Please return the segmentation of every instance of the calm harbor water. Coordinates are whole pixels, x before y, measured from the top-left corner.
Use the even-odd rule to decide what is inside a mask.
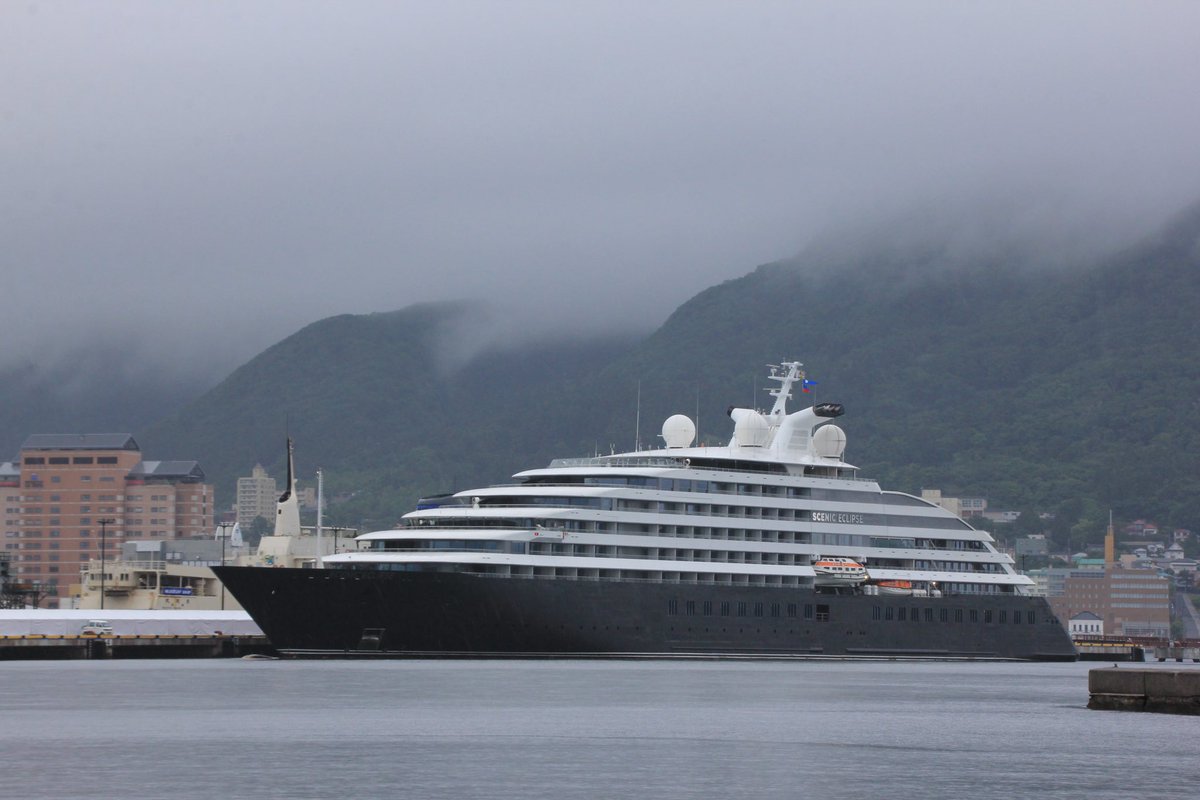
[[[975,798],[1195,798],[1200,780],[1200,722],[1195,717],[1087,711],[1086,664],[1018,664],[779,662],[307,662],[206,660],[0,663],[0,797],[44,798],[373,797],[456,798],[794,798]]]

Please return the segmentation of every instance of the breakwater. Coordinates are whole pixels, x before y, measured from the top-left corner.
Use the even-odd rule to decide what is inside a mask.
[[[1142,711],[1200,715],[1200,669],[1148,669],[1111,667],[1091,670],[1089,674],[1089,708],[1103,710]]]

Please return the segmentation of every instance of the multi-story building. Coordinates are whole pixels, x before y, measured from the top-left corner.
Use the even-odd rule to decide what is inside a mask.
[[[1106,570],[1070,570],[1063,578],[1061,595],[1049,595],[1050,603],[1060,620],[1070,620],[1085,610],[1096,615],[1102,622],[1102,630],[1109,635],[1166,637],[1170,634],[1170,581],[1160,576],[1156,570],[1121,569],[1114,566]]]
[[[170,539],[209,535],[213,529],[213,488],[205,482],[205,474],[196,461],[144,461],[139,447],[129,434],[35,434],[26,439],[17,462],[0,469],[0,494],[3,500],[4,550],[13,556],[13,574],[23,583],[39,583],[47,589],[47,605],[55,607],[70,585],[79,582],[80,569],[91,559],[115,557],[124,541],[147,539]]]
[[[260,516],[270,523],[274,523],[278,493],[275,479],[270,477],[260,464],[256,464],[250,477],[240,477],[237,481],[237,523],[244,532],[249,530],[255,518]]]
[[[937,505],[961,518],[981,516],[987,512],[988,504],[986,498],[960,498],[944,496],[940,489],[921,489],[921,498]]]
[[[1068,631],[1072,637],[1083,636],[1104,636],[1103,620],[1099,616],[1089,611],[1083,611],[1070,618],[1068,625]]]

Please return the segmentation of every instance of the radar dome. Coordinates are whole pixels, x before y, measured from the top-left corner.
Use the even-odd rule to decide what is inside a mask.
[[[836,425],[830,424],[819,428],[814,432],[812,441],[815,452],[819,457],[828,458],[841,458],[845,450],[847,440],[845,432]]]
[[[677,414],[670,417],[664,422],[661,434],[668,448],[685,448],[691,445],[695,437],[696,429],[691,419],[685,415]]]
[[[770,427],[765,418],[757,412],[749,409],[731,409],[730,416],[734,419],[735,425],[734,438],[739,446],[763,447],[767,445],[770,437]]]

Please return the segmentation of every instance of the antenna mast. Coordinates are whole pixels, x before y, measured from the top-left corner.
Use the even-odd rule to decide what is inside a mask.
[[[640,408],[641,386],[641,380],[639,380],[637,387],[637,396],[635,422],[635,452],[640,451]]]
[[[323,475],[322,471],[319,467],[316,472],[317,480],[317,506],[316,529],[316,564],[318,568],[323,568],[322,531],[323,523]]]
[[[769,390],[770,394],[775,397],[775,402],[769,416],[778,419],[785,415],[787,400],[791,397],[791,385],[798,380],[803,381],[806,375],[801,369],[803,365],[799,362],[783,362],[779,365],[768,365],[771,369],[770,379],[780,382],[780,386]],[[783,374],[779,372],[780,368],[787,370]]]

